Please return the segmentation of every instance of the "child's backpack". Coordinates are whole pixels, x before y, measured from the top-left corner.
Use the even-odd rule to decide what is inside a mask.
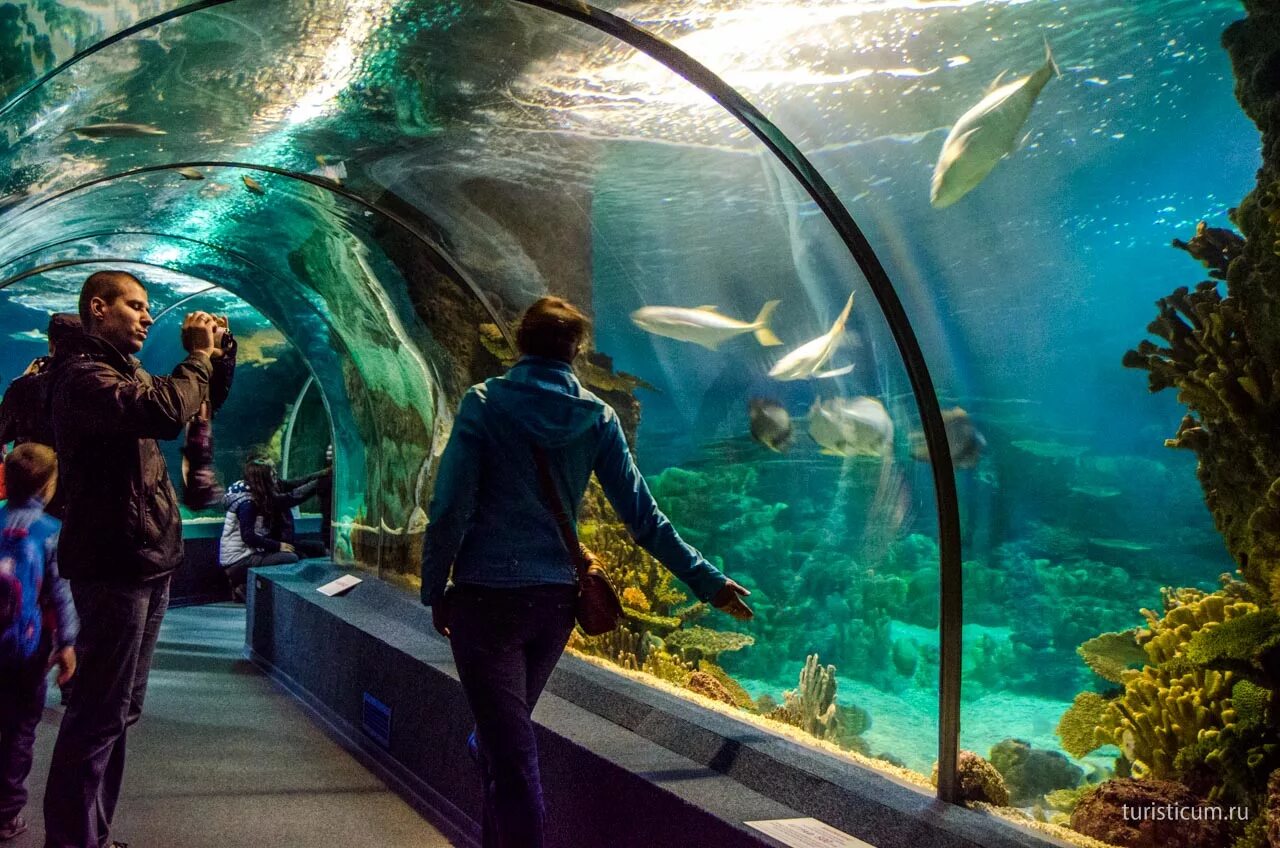
[[[48,520],[38,520],[27,527],[7,527],[8,509],[0,509],[0,567],[0,663],[9,664],[29,660],[38,650],[42,633],[42,618],[40,598],[45,569],[46,546],[54,523]]]

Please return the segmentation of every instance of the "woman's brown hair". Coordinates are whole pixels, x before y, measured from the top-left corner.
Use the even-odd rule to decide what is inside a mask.
[[[520,353],[572,362],[579,350],[590,329],[590,322],[578,308],[564,299],[556,297],[543,297],[530,306],[524,314],[517,331],[517,343]]]

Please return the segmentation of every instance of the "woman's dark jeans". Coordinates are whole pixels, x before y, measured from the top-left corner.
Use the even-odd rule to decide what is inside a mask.
[[[479,763],[484,787],[483,848],[542,848],[545,815],[535,732],[530,715],[568,640],[574,625],[575,585],[542,585],[512,589],[495,589],[465,584],[453,587],[447,598],[451,646],[462,685],[476,721]]]

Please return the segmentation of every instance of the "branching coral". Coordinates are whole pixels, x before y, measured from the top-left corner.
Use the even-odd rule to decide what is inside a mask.
[[[1149,610],[1143,610],[1148,626],[1135,634],[1146,654],[1146,665],[1140,670],[1110,668],[1125,688],[1122,694],[1108,701],[1093,693],[1082,693],[1060,722],[1059,732],[1067,751],[1079,757],[1106,743],[1119,746],[1134,777],[1175,778],[1181,772],[1177,759],[1181,751],[1198,746],[1211,751],[1218,742],[1219,734],[1234,723],[1236,716],[1231,704],[1234,679],[1231,672],[1202,667],[1185,655],[1197,634],[1206,634],[1232,620],[1255,611],[1257,606],[1218,594],[1208,595],[1197,590],[1165,591],[1166,611],[1162,617]]]
[[[837,711],[835,700],[837,685],[834,665],[821,666],[816,653],[807,657],[800,674],[798,689],[785,691],[783,706],[774,711],[769,717],[791,724],[820,739],[834,739],[838,736]]]

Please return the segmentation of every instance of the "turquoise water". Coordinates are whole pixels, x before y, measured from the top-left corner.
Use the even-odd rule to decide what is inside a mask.
[[[512,318],[533,298],[553,290],[591,307],[596,349],[642,381],[636,455],[673,520],[692,542],[755,592],[754,644],[720,659],[751,693],[781,700],[810,653],[837,667],[839,702],[868,710],[867,747],[927,773],[936,751],[937,643],[936,519],[930,468],[910,454],[918,418],[900,359],[870,291],[827,220],[763,146],[689,84],[599,32],[520,3],[236,1],[157,25],[83,59],[0,112],[0,276],[59,260],[138,259],[160,306],[213,282],[212,305],[244,308],[240,325],[275,376],[247,377],[218,433],[229,454],[276,434],[307,378],[314,375],[338,449],[339,554],[390,572],[413,572],[400,540],[420,526],[428,468],[461,387],[498,369],[479,341],[479,323]],[[1153,300],[1205,276],[1170,240],[1189,238],[1199,220],[1227,227],[1226,213],[1253,184],[1259,138],[1236,104],[1221,31],[1242,13],[1236,2],[665,1],[604,6],[671,40],[737,87],[807,154],[864,230],[902,296],[945,407],[963,407],[986,443],[975,466],[957,471],[964,535],[966,610],[962,746],[983,754],[1009,736],[1052,749],[1058,716],[1079,690],[1102,687],[1075,653],[1088,637],[1137,625],[1164,585],[1213,586],[1231,566],[1201,500],[1192,457],[1162,448],[1183,414],[1172,396],[1149,396],[1144,375],[1119,366],[1154,315]],[[956,205],[931,209],[928,182],[948,131],[1003,70],[1014,80],[1041,65],[1047,40],[1060,67],[1029,114],[1023,143]],[[0,3],[0,96],[10,96],[76,51],[172,3]],[[0,372],[7,380],[40,351],[45,311],[69,308],[86,265],[23,279],[0,298]],[[641,331],[628,317],[640,306],[715,306],[722,315],[747,320],[771,299],[781,348],[764,348],[746,334],[714,350]],[[823,456],[807,430],[813,401],[861,396],[879,398],[894,424],[892,450],[877,458]],[[844,377],[780,382],[767,375],[781,353],[825,332],[851,292],[856,305],[831,367],[853,365]],[[747,402],[766,397],[788,410],[796,434],[790,452],[773,453],[750,439]],[[168,134],[89,139],[71,130],[107,121],[147,124]],[[343,191],[293,179],[341,162]],[[203,181],[131,169],[198,162]]]

